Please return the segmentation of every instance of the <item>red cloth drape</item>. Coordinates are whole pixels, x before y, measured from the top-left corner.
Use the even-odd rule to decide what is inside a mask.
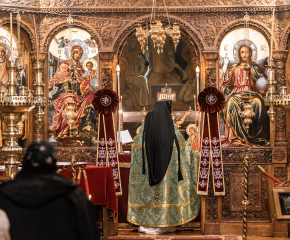
[[[121,223],[128,223],[127,220],[128,199],[128,190],[129,182],[130,168],[127,168],[120,166],[120,176],[122,184],[122,196],[119,196],[118,199],[118,222]],[[131,163],[131,154],[119,154],[119,163]]]
[[[94,205],[106,205],[108,209],[114,210],[117,214],[118,209],[116,199],[116,195],[115,191],[113,173],[111,167],[86,166],[85,168],[88,180],[90,194],[91,196],[91,200]],[[72,174],[71,170],[62,170],[60,174],[72,180]],[[81,181],[81,187],[85,193],[86,189],[84,178],[82,174]]]

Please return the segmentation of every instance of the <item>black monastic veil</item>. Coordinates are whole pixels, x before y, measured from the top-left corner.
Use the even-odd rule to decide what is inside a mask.
[[[146,115],[145,120],[143,135],[142,146],[143,168],[142,174],[145,174],[145,165],[144,144],[145,142],[146,158],[147,156],[148,165],[149,183],[151,187],[161,182],[165,175],[170,162],[171,157],[173,149],[174,141],[178,151],[178,179],[179,181],[183,180],[180,168],[180,150],[178,141],[175,133],[174,124],[171,117],[172,100],[161,100],[156,102],[153,110]]]

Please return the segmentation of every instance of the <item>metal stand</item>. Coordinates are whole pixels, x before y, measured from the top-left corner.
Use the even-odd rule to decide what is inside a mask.
[[[244,182],[243,199],[242,203],[243,211],[243,240],[246,240],[247,238],[247,210],[249,205],[248,194],[248,182],[249,164],[250,155],[249,151],[249,147],[247,145],[243,162],[244,166]]]

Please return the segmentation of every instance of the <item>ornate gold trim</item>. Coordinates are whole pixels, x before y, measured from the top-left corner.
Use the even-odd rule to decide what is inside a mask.
[[[170,224],[154,225],[144,225],[142,224],[143,227],[170,227],[182,225],[191,221],[197,217],[200,211],[200,207],[199,205],[199,209],[196,215],[189,219],[184,221],[182,221],[176,224]],[[132,221],[127,218],[127,220],[128,222],[138,226],[140,226],[140,224],[136,222]]]
[[[132,150],[137,149],[142,149],[142,144],[137,144],[139,145],[134,145],[132,146]],[[179,146],[185,148],[187,147],[187,144],[185,143],[179,143]],[[173,146],[176,147],[175,141]],[[144,146],[145,148],[145,143]]]
[[[111,7],[107,6],[99,7],[95,7],[91,6],[87,7],[79,7],[81,6],[73,7],[57,7],[59,8],[51,7],[27,6],[21,5],[21,12],[52,14],[57,13],[86,13],[86,14],[99,12],[104,13],[119,12],[117,13],[128,12],[135,12],[150,13],[152,10],[152,8],[148,6],[118,7]],[[205,5],[200,7],[186,6],[179,8],[172,6],[167,7],[167,11],[171,13],[178,12],[207,12],[205,13],[212,12],[272,12],[274,6],[270,4],[264,4],[262,5],[254,4],[252,5],[221,5],[217,6],[209,5]],[[14,12],[19,11],[19,5],[7,4],[1,4],[0,11],[12,11]],[[276,4],[276,11],[284,11],[290,9],[289,5],[285,4]],[[156,11],[165,13],[166,11],[165,7],[158,6]]]
[[[191,204],[196,198],[192,198],[191,200],[183,203],[177,204],[165,204],[149,205],[141,205],[129,202],[128,203],[128,208],[132,206],[132,207],[139,208],[155,208],[172,207],[183,207],[183,206]]]
[[[132,163],[129,163],[119,162],[119,167],[122,168],[130,168],[131,164]]]

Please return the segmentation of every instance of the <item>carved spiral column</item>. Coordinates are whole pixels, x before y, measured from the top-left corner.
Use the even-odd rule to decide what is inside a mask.
[[[33,126],[32,131],[32,141],[39,141],[44,140],[44,123],[45,119],[42,123],[38,121],[36,115],[35,117],[36,112],[35,108],[33,111],[33,115],[32,126]],[[43,71],[44,67],[44,62],[46,58],[47,54],[46,52],[39,52],[39,65],[41,69],[42,67],[42,78],[43,82],[45,82],[44,79]],[[32,68],[33,72],[36,67],[37,57],[36,52],[31,52],[30,55],[31,56]],[[35,74],[32,74],[33,78],[33,83],[35,80]]]
[[[205,63],[206,74],[205,81],[205,87],[213,86],[216,87],[217,85],[217,74],[216,76],[217,69],[216,69],[219,53],[220,52],[216,52],[212,51],[208,52],[204,51],[203,54],[204,58],[206,62]]]

